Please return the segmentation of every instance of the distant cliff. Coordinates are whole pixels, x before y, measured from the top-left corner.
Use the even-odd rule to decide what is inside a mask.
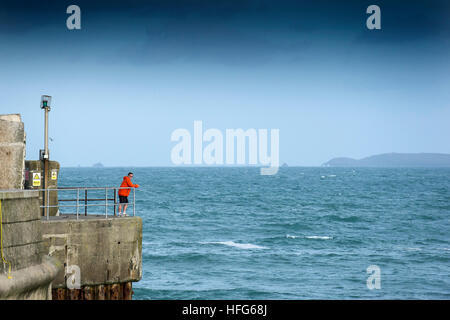
[[[323,166],[342,167],[450,167],[450,154],[430,153],[387,153],[385,154],[375,155],[358,160],[344,157],[334,158],[323,164]]]

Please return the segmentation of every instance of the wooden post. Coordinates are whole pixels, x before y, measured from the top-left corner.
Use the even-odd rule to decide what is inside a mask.
[[[105,300],[106,294],[105,285],[97,285],[95,289],[96,293],[95,293],[97,301],[98,300]]]
[[[71,289],[67,290],[69,291],[69,300],[80,300],[81,293],[81,289]]]
[[[123,284],[123,300],[132,300],[132,282],[127,282]]]
[[[110,300],[120,300],[120,291],[121,287],[120,284],[112,284],[111,287]]]
[[[56,289],[52,289],[52,299],[55,300],[66,300],[66,289],[64,288],[54,288]]]
[[[111,292],[111,285],[105,285],[105,300],[110,300]]]
[[[93,287],[91,286],[85,286],[83,292],[84,290],[84,299],[82,300],[94,300],[95,298],[95,292]]]

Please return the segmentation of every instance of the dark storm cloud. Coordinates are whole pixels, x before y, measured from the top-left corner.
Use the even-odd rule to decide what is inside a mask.
[[[338,34],[355,39],[355,44],[399,43],[432,39],[439,41],[449,37],[449,2],[444,0],[422,1],[323,1],[262,1],[240,0],[140,1],[136,0],[120,1],[20,1],[0,2],[0,33],[16,35],[38,31],[45,26],[66,37],[68,32],[65,28],[66,8],[71,4],[80,5],[82,12],[82,33],[87,39],[83,44],[94,48],[97,43],[113,43],[119,32],[125,33],[126,43],[121,49],[112,49],[116,55],[113,59],[135,63],[164,63],[172,61],[212,61],[229,64],[260,64],[273,59],[297,59],[312,46],[325,43]],[[367,15],[365,11],[370,4],[378,4],[382,11],[382,31],[368,31],[365,26]],[[97,39],[100,31],[104,38]],[[139,36],[135,35],[137,29],[141,31]],[[342,46],[349,45],[343,41]]]
[[[19,35],[31,31],[33,31],[43,26],[54,25],[59,16],[60,20],[65,18],[57,13],[61,12],[65,12],[64,5],[51,1],[0,1],[0,34],[17,34]]]
[[[402,45],[411,42],[421,42],[431,40],[435,40],[436,42],[450,40],[450,1],[410,1],[401,3],[403,4],[387,2],[380,4],[381,12],[382,30],[372,31],[363,27],[355,42],[375,45],[380,44],[386,44],[393,45],[397,44]]]
[[[136,61],[147,61],[151,63],[165,62],[175,60],[193,60],[200,59],[204,61],[212,60],[230,64],[259,64],[271,59],[272,56],[289,56],[298,51],[306,49],[308,43],[302,35],[303,31],[301,20],[296,12],[278,12],[259,6],[252,10],[231,8],[218,11],[217,7],[203,8],[197,11],[189,11],[183,10],[175,14],[163,10],[144,22],[145,32],[145,37],[138,39],[135,46],[129,49],[133,51],[131,55]]]

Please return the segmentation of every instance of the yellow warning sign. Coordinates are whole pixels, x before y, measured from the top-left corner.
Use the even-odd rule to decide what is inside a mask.
[[[33,187],[39,187],[41,184],[41,173],[35,173],[31,174],[33,175]]]
[[[51,173],[51,180],[57,180],[57,170],[52,170]]]

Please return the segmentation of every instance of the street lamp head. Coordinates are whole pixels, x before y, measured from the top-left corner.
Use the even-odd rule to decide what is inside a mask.
[[[46,95],[42,95],[41,98],[41,105],[40,105],[42,109],[48,108],[50,111],[51,102],[51,98],[53,97]]]

